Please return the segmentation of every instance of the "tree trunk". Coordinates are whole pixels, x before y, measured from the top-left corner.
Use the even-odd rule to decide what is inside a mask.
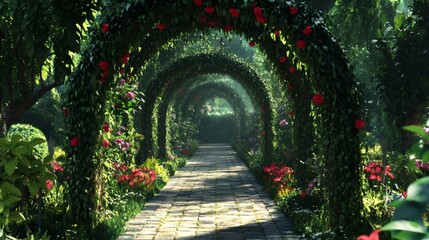
[[[0,138],[2,138],[6,136],[7,129],[6,122],[6,117],[5,106],[3,101],[1,101],[0,104]]]

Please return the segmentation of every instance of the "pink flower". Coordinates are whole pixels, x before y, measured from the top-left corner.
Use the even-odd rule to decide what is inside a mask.
[[[135,94],[132,92],[127,92],[126,96],[125,97],[130,100],[133,100],[135,98]]]
[[[45,181],[46,187],[49,189],[47,190],[51,190],[54,186],[54,182],[53,181],[48,179],[48,180]]]
[[[102,24],[102,27],[101,32],[104,33],[108,32],[109,28],[109,24]]]
[[[288,122],[284,119],[282,119],[279,123],[279,125],[282,127],[286,127],[284,126],[288,125]]]
[[[359,236],[356,240],[379,240],[379,233],[382,231],[380,230],[377,230],[373,231],[368,237],[367,235],[363,235]]]
[[[64,171],[64,169],[59,163],[55,162],[50,162],[51,166],[52,166],[54,171]]]
[[[237,9],[231,8],[230,11],[230,15],[234,18],[235,18],[239,17],[240,13],[241,12]]]
[[[307,26],[303,31],[304,35],[305,35],[309,36],[312,32],[312,27],[311,26]]]
[[[123,78],[121,78],[119,82],[120,87],[121,86],[124,86],[125,84],[125,79]]]

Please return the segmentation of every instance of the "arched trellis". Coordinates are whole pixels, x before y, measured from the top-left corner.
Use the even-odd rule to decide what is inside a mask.
[[[206,83],[200,84],[188,92],[183,94],[185,95],[182,101],[180,112],[182,112],[182,116],[187,117],[187,111],[190,106],[197,106],[201,104],[209,98],[215,97],[215,96],[223,98],[230,104],[234,112],[238,119],[238,137],[243,132],[243,128],[245,125],[246,109],[245,105],[240,96],[234,89],[228,86],[223,83],[217,82],[210,82]],[[158,126],[158,133],[167,133],[160,128],[165,128],[166,124],[165,120],[166,120],[167,109],[169,101],[172,97],[170,93],[162,103],[158,112],[159,117]],[[159,152],[160,157],[165,156],[166,144],[167,136],[159,134],[158,138],[158,142]],[[194,98],[198,95],[198,99]]]
[[[245,89],[247,93],[255,99],[259,108],[263,109],[262,117],[265,134],[263,141],[263,153],[266,158],[270,158],[270,154],[272,151],[272,143],[271,141],[272,131],[271,127],[272,123],[272,111],[268,91],[259,77],[246,63],[231,55],[216,53],[211,54],[199,54],[182,58],[165,67],[148,85],[145,92],[145,105],[143,106],[141,123],[144,127],[141,128],[145,137],[144,146],[152,146],[152,126],[151,118],[155,111],[156,99],[170,99],[168,96],[182,88],[186,80],[194,76],[210,73],[218,73],[228,75],[240,83]],[[142,148],[140,156],[146,157],[150,155],[148,148]],[[163,140],[165,137],[165,128],[160,128],[158,134]],[[160,115],[163,123],[165,116]]]
[[[96,172],[101,160],[93,158],[103,120],[104,100],[113,83],[113,74],[121,69],[120,56],[141,43],[146,43],[140,55],[143,64],[165,42],[183,32],[189,32],[196,29],[223,28],[227,24],[233,25],[233,30],[257,41],[267,54],[270,61],[277,63],[279,71],[286,76],[290,76],[287,65],[278,63],[279,57],[292,49],[300,60],[309,66],[311,85],[318,92],[324,93],[325,104],[316,110],[321,117],[320,131],[323,159],[325,170],[322,181],[326,193],[332,228],[340,239],[340,232],[350,233],[357,229],[362,206],[359,175],[360,155],[358,131],[353,125],[360,115],[361,97],[355,86],[353,75],[339,45],[332,38],[316,14],[308,12],[304,4],[291,1],[276,0],[270,1],[236,2],[224,0],[214,0],[205,2],[176,0],[160,1],[140,1],[129,3],[119,3],[102,11],[101,23],[109,24],[109,31],[101,31],[99,26],[92,27],[89,33],[90,37],[79,64],[69,83],[68,106],[70,114],[66,119],[68,130],[68,137],[79,138],[79,144],[68,149],[70,158],[69,177],[70,194],[72,214],[76,221],[83,225],[90,224],[94,211]],[[273,30],[280,30],[287,43],[286,46],[278,37],[274,40],[270,37]],[[229,13],[231,7],[240,11],[238,18],[232,17]],[[209,14],[203,7],[213,7],[216,12]],[[303,32],[309,26],[313,32]]]

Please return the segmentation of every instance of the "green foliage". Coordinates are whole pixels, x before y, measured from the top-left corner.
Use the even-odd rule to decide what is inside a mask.
[[[429,177],[424,177],[412,183],[408,188],[406,198],[392,203],[395,208],[395,212],[391,221],[381,228],[382,230],[391,232],[393,239],[398,239],[402,240],[411,239],[426,239],[429,235],[427,223],[424,222],[426,217],[427,222],[427,214],[429,203]],[[417,134],[423,139],[413,147],[413,151],[417,158],[421,159],[425,162],[429,162],[429,158],[425,158],[425,155],[429,155],[428,140],[429,142],[429,134],[422,128],[418,126],[406,126],[404,129]]]
[[[49,162],[51,157],[40,158],[35,156],[33,149],[36,146],[45,142],[45,140],[40,138],[36,138],[27,141],[23,140],[21,136],[17,135],[13,135],[8,139],[0,138],[0,166],[1,170],[0,181],[0,221],[1,233],[4,234],[5,227],[11,222],[25,220],[24,212],[19,211],[20,206],[24,205],[24,201],[30,199],[34,199],[36,195],[44,191],[48,191],[46,181],[54,181],[56,177],[52,174],[53,170]]]
[[[20,135],[24,141],[30,141],[37,138],[40,139],[44,140],[44,142],[39,144],[35,145],[34,149],[34,153],[33,153],[37,158],[42,159],[49,155],[48,147],[45,136],[42,132],[42,131],[35,127],[31,125],[27,124],[15,124],[10,127],[10,128],[6,136],[10,139],[13,135]]]

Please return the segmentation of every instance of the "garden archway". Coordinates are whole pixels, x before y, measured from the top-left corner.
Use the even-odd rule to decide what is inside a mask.
[[[263,121],[264,130],[266,133],[263,139],[263,153],[265,157],[269,158],[272,148],[272,131],[271,127],[272,123],[272,113],[270,97],[264,84],[255,71],[252,70],[247,64],[236,57],[229,55],[217,53],[211,54],[201,54],[185,57],[178,60],[165,67],[148,85],[145,92],[145,97],[146,101],[142,111],[141,124],[142,134],[146,137],[143,141],[144,146],[153,146],[152,128],[154,127],[151,121],[153,114],[157,112],[155,108],[156,100],[165,101],[169,101],[171,94],[175,92],[186,84],[186,80],[198,75],[210,73],[218,73],[228,75],[242,85],[245,89],[248,95],[253,97],[258,105],[258,108],[262,109],[261,114]],[[148,148],[142,148],[141,156],[142,160],[151,155]],[[158,134],[163,139],[165,139],[165,128],[160,128]],[[160,121],[165,122],[165,120]]]
[[[360,158],[358,130],[353,126],[361,113],[361,97],[355,86],[354,77],[338,43],[334,41],[316,14],[309,12],[303,4],[292,1],[272,0],[274,1],[236,2],[223,0],[201,1],[170,0],[166,1],[141,1],[130,3],[117,3],[121,7],[102,10],[101,23],[109,24],[109,31],[101,31],[100,26],[91,27],[87,48],[83,51],[81,60],[69,83],[70,87],[67,100],[70,114],[66,119],[69,138],[75,137],[80,140],[78,146],[68,148],[70,159],[69,178],[71,204],[74,219],[81,224],[90,224],[94,215],[95,177],[100,160],[93,157],[103,119],[106,94],[113,84],[113,76],[122,66],[119,58],[131,49],[137,49],[140,40],[151,39],[153,44],[144,45],[142,57],[147,59],[164,43],[172,36],[197,29],[222,28],[228,25],[233,26],[233,30],[261,43],[261,47],[268,53],[268,59],[277,65],[279,72],[286,76],[290,76],[288,68],[290,63],[282,64],[278,63],[280,57],[294,53],[304,63],[311,76],[311,84],[313,91],[322,93],[326,104],[316,109],[316,115],[320,116],[319,130],[325,171],[322,181],[326,194],[332,227],[339,237],[341,231],[350,232],[357,230],[362,206],[359,175]],[[272,36],[274,30],[280,30],[284,41]],[[239,17],[234,17],[229,13],[232,8],[240,12]],[[313,33],[302,33],[309,26]]]
[[[209,82],[207,83],[199,84],[194,88],[189,91],[182,100],[180,111],[185,117],[189,114],[186,113],[188,109],[191,105],[196,106],[200,105],[206,100],[215,96],[220,97],[226,100],[231,106],[235,114],[238,119],[238,128],[237,137],[243,132],[243,128],[245,124],[246,108],[244,103],[241,98],[236,91],[232,88],[222,83],[217,83]],[[159,117],[158,124],[158,133],[165,133],[161,128],[165,128],[167,115],[168,104],[172,97],[170,93],[161,104],[158,113]],[[158,139],[158,144],[160,156],[165,155],[166,144],[167,138],[166,134],[165,135],[159,134]],[[194,98],[198,96],[198,100]]]

